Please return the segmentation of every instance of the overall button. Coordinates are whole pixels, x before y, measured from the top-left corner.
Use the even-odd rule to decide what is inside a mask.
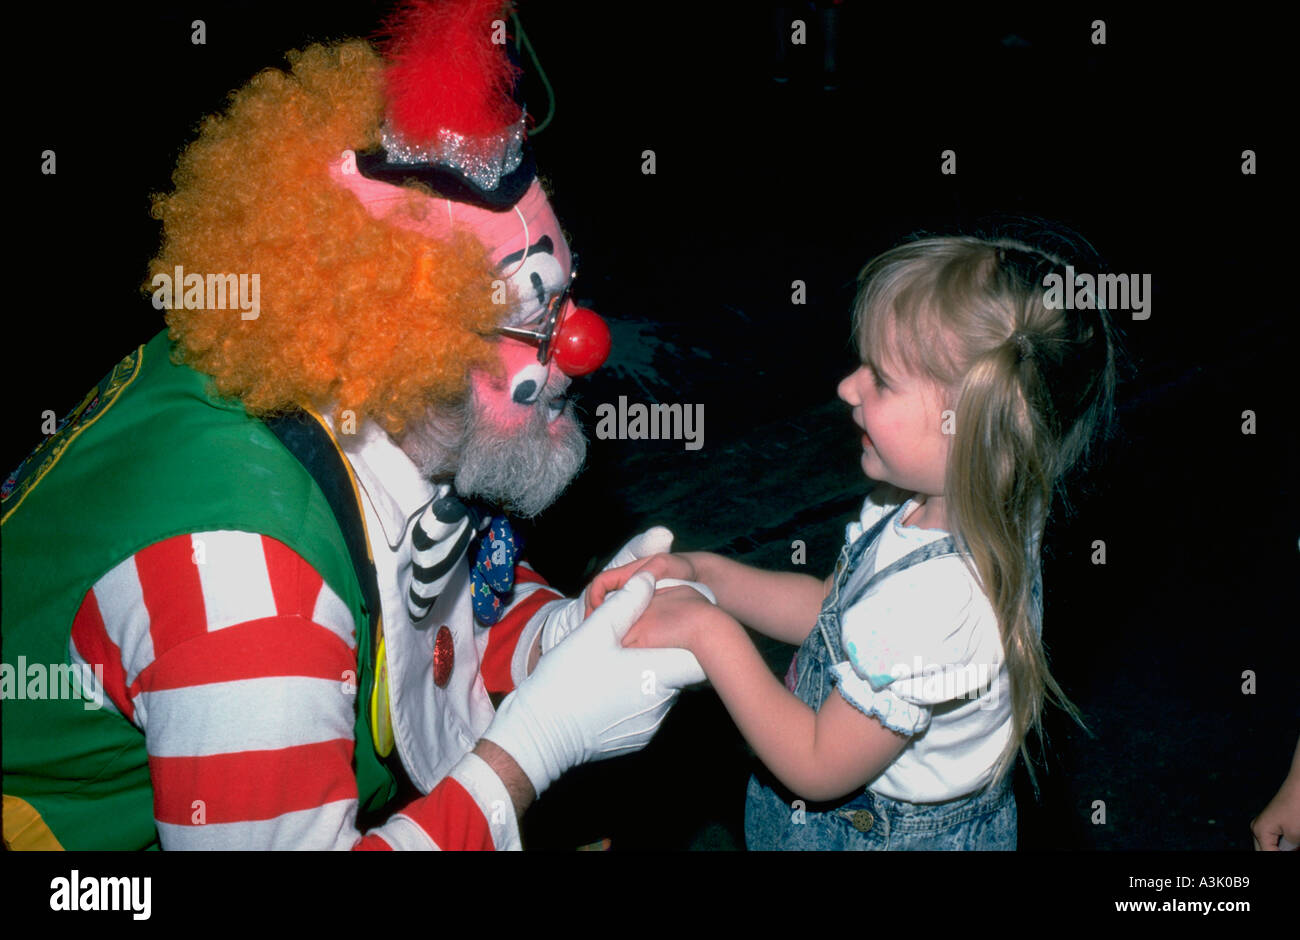
[[[864,810],[856,810],[850,816],[850,821],[855,828],[864,833],[870,831],[874,824],[874,818],[871,812]]]

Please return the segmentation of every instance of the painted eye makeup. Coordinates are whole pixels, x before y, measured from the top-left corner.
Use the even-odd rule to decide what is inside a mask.
[[[549,364],[554,353],[554,344],[564,323],[567,305],[577,273],[578,254],[572,253],[568,279],[560,290],[547,296],[543,288],[540,277],[534,274],[533,286],[536,291],[542,309],[520,325],[497,328],[496,333],[536,345],[538,349],[538,361],[544,365]]]

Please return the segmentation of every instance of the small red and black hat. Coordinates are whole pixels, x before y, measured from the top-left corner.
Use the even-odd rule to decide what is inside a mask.
[[[499,0],[409,0],[388,19],[378,47],[388,63],[384,78],[387,108],[381,131],[382,147],[357,154],[358,170],[367,177],[399,185],[413,179],[424,183],[446,198],[494,210],[509,209],[525,194],[537,171],[526,133],[527,115],[518,91],[521,72],[505,30],[512,6]]]

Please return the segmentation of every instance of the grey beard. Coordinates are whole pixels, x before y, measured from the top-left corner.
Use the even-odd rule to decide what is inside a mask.
[[[522,518],[534,517],[555,501],[582,468],[588,443],[580,426],[569,417],[570,430],[553,439],[544,406],[532,406],[527,422],[516,432],[504,434],[484,420],[472,391],[465,402],[436,409],[426,421],[412,427],[399,443],[423,475],[431,479],[454,477],[455,490],[463,499],[480,498]]]

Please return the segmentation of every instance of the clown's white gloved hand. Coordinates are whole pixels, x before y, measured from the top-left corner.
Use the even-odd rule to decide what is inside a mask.
[[[620,590],[613,592],[565,641],[541,659],[533,673],[504,700],[483,738],[494,742],[512,756],[531,781],[538,796],[566,770],[578,764],[636,752],[649,742],[683,686],[705,680],[704,673],[693,654],[681,649],[625,649],[621,645],[622,638],[649,605],[656,588],[650,573],[638,573]]]
[[[636,560],[650,557],[657,554],[670,552],[674,536],[670,530],[662,526],[656,526],[633,538],[619,550],[603,570],[607,570],[624,565]]]
[[[575,598],[552,602],[539,609],[533,620],[521,635],[521,644],[530,649],[537,629],[541,630],[541,654],[547,654],[582,622],[585,609],[586,590]],[[670,552],[674,534],[666,527],[656,526],[633,538],[620,549],[602,570],[606,571],[657,554]]]

